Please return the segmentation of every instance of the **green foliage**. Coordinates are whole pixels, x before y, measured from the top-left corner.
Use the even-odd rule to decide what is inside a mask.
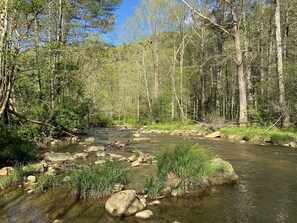
[[[0,148],[1,146],[0,155],[0,167],[6,165],[14,165],[18,163],[23,163],[23,164],[37,160],[38,156],[37,150],[34,145],[32,145],[29,141],[25,140],[19,136],[14,133],[7,130],[2,126],[1,128],[0,126]]]
[[[174,148],[169,150],[164,151],[157,156],[157,161],[158,175],[161,179],[165,179],[168,173],[173,173],[183,181],[192,184],[197,183],[203,179],[211,177],[215,175],[217,171],[211,164],[212,158],[213,160],[213,155],[208,151],[197,144],[195,145],[189,145],[185,144],[183,145],[178,145]]]
[[[61,184],[61,179],[60,177],[55,175],[51,175],[45,174],[46,175],[42,175],[38,180],[35,190],[38,193],[40,193],[46,190],[57,186]]]
[[[24,166],[20,165],[16,165],[11,175],[6,176],[0,179],[0,189],[5,189],[12,186],[15,186],[22,182],[26,176],[30,175],[35,172],[35,167],[32,165]]]
[[[108,117],[106,117],[100,114],[93,114],[95,115],[91,115],[89,122],[89,125],[99,127],[109,127],[113,125],[114,124],[113,120]]]
[[[149,176],[148,176],[146,180],[146,185],[145,185],[148,192],[148,195],[151,197],[156,197],[162,195],[164,187],[164,185],[165,185],[163,180]]]
[[[84,166],[83,168],[76,171],[71,174],[71,179],[69,183],[71,191],[71,194],[77,197],[81,197],[85,198],[87,197],[96,198],[105,196],[113,192],[116,183],[128,184],[130,177],[130,173],[128,169],[126,169],[124,165],[118,162],[108,162],[107,164],[101,165]]]

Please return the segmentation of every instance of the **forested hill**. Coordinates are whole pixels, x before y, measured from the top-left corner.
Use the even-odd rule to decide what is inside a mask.
[[[0,116],[3,123],[25,127],[32,134],[48,128],[48,125],[24,124],[26,119],[35,120],[65,129],[74,129],[91,124],[96,124],[107,119],[133,123],[168,122],[176,121],[187,122],[218,122],[265,125],[275,123],[280,126],[296,125],[297,121],[297,16],[297,0],[256,1],[250,0],[208,1],[142,0],[133,17],[129,20],[124,28],[123,38],[126,44],[112,46],[104,42],[98,33],[110,31],[115,20],[114,11],[121,1],[111,0],[107,1],[33,0],[28,1],[15,0],[1,2],[1,77]]]

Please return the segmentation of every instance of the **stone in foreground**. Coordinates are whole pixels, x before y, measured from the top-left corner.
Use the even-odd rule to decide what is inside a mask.
[[[138,212],[135,216],[136,218],[145,220],[146,219],[151,219],[153,216],[153,212],[150,210],[144,210],[146,211]]]
[[[133,215],[138,212],[143,210],[146,206],[145,204],[141,202],[141,201],[134,190],[126,190],[115,194],[110,197],[107,201],[105,207],[108,213],[113,216],[129,216]]]

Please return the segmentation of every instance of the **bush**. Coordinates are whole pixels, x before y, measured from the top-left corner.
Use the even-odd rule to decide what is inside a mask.
[[[198,144],[193,146],[189,145],[177,145],[173,150],[167,150],[163,152],[157,156],[157,163],[158,175],[160,179],[165,179],[168,173],[173,173],[183,181],[191,184],[195,184],[204,179],[214,176],[218,171],[212,167],[211,162],[214,156],[210,152],[204,149]]]
[[[101,166],[101,165],[84,166],[81,170],[74,171],[70,177],[69,186],[70,184],[71,194],[79,198],[80,197],[86,198],[87,197],[102,197],[111,194],[113,191],[116,183],[127,184],[130,178],[130,172],[121,163],[115,162],[109,162]]]
[[[58,176],[54,175],[50,175],[44,174],[46,175],[41,176],[38,180],[35,191],[38,193],[42,192],[53,187],[54,187],[58,186],[61,182],[61,178]]]
[[[38,156],[38,153],[36,147],[28,141],[16,135],[15,134],[0,127],[0,149],[1,147],[0,154],[0,167],[7,165],[11,165],[12,166],[17,164],[18,163],[26,164],[27,163],[37,160]]]

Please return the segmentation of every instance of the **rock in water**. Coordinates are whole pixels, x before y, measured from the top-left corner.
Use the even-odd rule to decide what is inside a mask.
[[[115,194],[110,197],[107,201],[105,207],[108,213],[113,216],[128,216],[133,215],[138,212],[143,210],[146,206],[144,203],[142,203],[138,196],[137,196],[135,191],[131,190],[126,190]]]
[[[153,217],[153,212],[150,210],[144,210],[146,211],[138,212],[135,216],[136,218],[143,219],[149,219]]]
[[[74,157],[69,153],[45,153],[44,156],[45,156],[45,160],[53,162],[58,162],[67,161],[74,160]]]
[[[220,132],[221,131],[218,131],[214,132],[205,136],[207,138],[217,138],[221,137]]]

